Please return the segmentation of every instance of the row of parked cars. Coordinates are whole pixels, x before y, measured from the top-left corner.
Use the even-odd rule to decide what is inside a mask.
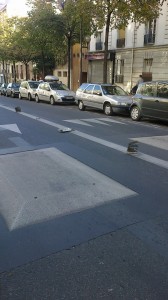
[[[1,83],[0,90],[0,95],[4,95],[8,97],[8,96],[13,97],[13,98],[18,96],[19,94],[19,90],[20,84],[18,83],[8,83],[10,84],[3,83],[2,85]]]
[[[84,83],[77,89],[76,93],[70,90],[56,78],[53,76],[46,76],[45,81],[39,82],[30,80],[21,82],[21,84],[14,83],[8,84],[6,90],[6,96],[13,96],[11,97],[19,96],[20,99],[25,98],[29,100],[35,100],[36,102],[43,101],[49,102],[53,105],[56,103],[68,103],[70,104],[77,103],[79,110],[84,110],[88,107],[102,110],[105,114],[109,116],[121,110],[127,111],[130,115],[133,121],[138,121],[143,117],[145,117],[163,120],[168,120],[168,81],[160,81],[144,82],[139,85],[135,95],[133,96],[128,94],[120,87],[116,85],[108,84]],[[0,91],[1,94],[5,94],[2,91],[2,85]]]

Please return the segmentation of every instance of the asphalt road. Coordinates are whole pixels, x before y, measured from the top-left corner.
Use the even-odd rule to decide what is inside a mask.
[[[167,123],[145,120],[134,123],[128,116],[118,115],[107,117],[101,112],[92,110],[80,111],[76,106],[58,105],[52,106],[45,103],[37,103],[0,96],[0,259],[0,299],[68,299],[94,299],[126,299],[130,300],[149,299],[168,299],[168,127]],[[21,108],[20,112],[15,111],[16,106]]]

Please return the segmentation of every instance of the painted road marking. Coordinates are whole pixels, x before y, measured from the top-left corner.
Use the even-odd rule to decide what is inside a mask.
[[[103,118],[88,118],[86,119],[76,119],[64,120],[64,121],[77,124],[87,126],[93,126],[89,124],[90,122],[93,123],[102,125],[109,126],[108,122],[109,123],[124,124],[125,125],[127,124],[119,121],[113,120],[115,119]]]
[[[8,130],[21,134],[21,132],[16,124],[8,124],[4,125],[0,125],[0,129],[4,130]]]
[[[121,152],[123,153],[127,153],[127,147],[113,143],[107,141],[99,138],[97,138],[94,136],[86,134],[76,130],[72,131],[71,134],[73,134],[97,143],[108,147]],[[130,154],[129,152],[129,155],[132,155],[137,158],[156,165],[163,168],[168,169],[168,161],[163,160],[156,157],[151,156],[140,152],[139,151],[136,155],[134,154]],[[25,113],[21,112],[18,114],[20,114],[35,120],[57,128],[59,129],[63,129],[66,127],[56,123],[52,122],[45,119]],[[1,108],[12,110],[12,109],[2,105],[0,105]]]
[[[30,144],[23,139],[19,137],[12,137],[8,139],[13,142],[16,146],[21,147],[27,147],[32,146]]]
[[[127,125],[126,123],[112,119],[113,118],[108,119],[110,118],[100,118],[98,119],[106,122],[115,123]]]
[[[74,213],[94,207],[99,206],[112,201],[128,197],[136,196],[137,193],[121,184],[73,158],[54,148],[47,148],[29,152],[6,155],[0,157],[0,201],[1,213],[7,223],[9,230],[14,230],[18,228],[39,222],[46,221],[56,217]]]
[[[100,119],[99,118],[95,119],[97,118],[91,118],[89,119],[80,119],[83,120],[85,122],[89,122],[102,125],[109,126],[107,123],[100,121]]]
[[[83,121],[85,120],[77,119],[74,119],[70,120],[64,120],[64,121],[76,124],[87,126],[93,126],[87,123]]]
[[[135,140],[139,142],[144,143],[148,145],[156,147],[164,150],[168,150],[168,135],[164,136],[156,136],[148,137],[134,138],[131,140]]]
[[[97,143],[115,150],[119,151],[123,153],[127,153],[127,147],[126,147],[101,139],[88,134],[77,131],[73,131],[72,133],[76,135],[86,139]],[[149,162],[158,166],[168,169],[168,161],[163,160],[149,155],[147,155],[141,152],[137,152],[136,154],[136,158],[138,158],[147,162]],[[135,154],[128,153],[130,154],[128,155],[134,155],[135,157]]]

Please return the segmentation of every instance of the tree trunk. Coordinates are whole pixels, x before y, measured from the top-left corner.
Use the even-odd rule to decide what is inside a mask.
[[[105,38],[104,51],[104,55],[103,70],[103,83],[107,83],[107,66],[108,50],[108,45],[109,33],[110,23],[111,13],[108,13],[106,23]]]
[[[42,51],[41,55],[42,53],[42,78],[44,81],[45,75],[45,63],[44,56],[44,52]]]
[[[28,80],[28,65],[26,61],[25,65],[26,75],[26,80]]]
[[[82,32],[83,34],[82,30],[83,32],[82,23],[82,18],[80,21],[80,81],[79,81],[81,86],[82,82],[82,73],[83,63],[82,58],[83,60],[82,55]]]
[[[13,73],[14,77],[13,75],[14,79],[14,82],[16,82],[16,68],[15,61],[13,61],[13,71],[14,75]]]
[[[71,36],[68,36],[68,80],[67,84],[69,89],[70,89],[70,84],[71,70]]]

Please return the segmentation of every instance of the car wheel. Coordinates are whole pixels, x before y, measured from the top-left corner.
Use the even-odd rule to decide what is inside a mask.
[[[85,111],[85,107],[82,101],[80,101],[79,100],[78,105],[79,110],[83,111],[84,109]]]
[[[112,107],[110,103],[105,103],[104,106],[104,111],[105,115],[111,116],[113,113]]]
[[[141,115],[140,110],[138,106],[133,106],[131,109],[130,116],[131,114],[131,119],[134,121],[139,121],[141,119]]]
[[[11,92],[11,97],[14,98],[15,96],[13,92]]]
[[[36,93],[35,98],[36,103],[38,103],[39,102],[39,98],[37,94]]]
[[[19,92],[19,98],[21,101],[22,97],[21,94]]]
[[[31,101],[32,99],[32,97],[30,93],[28,95],[28,100]]]
[[[53,105],[55,104],[55,101],[53,96],[51,96],[50,99],[50,104]]]

